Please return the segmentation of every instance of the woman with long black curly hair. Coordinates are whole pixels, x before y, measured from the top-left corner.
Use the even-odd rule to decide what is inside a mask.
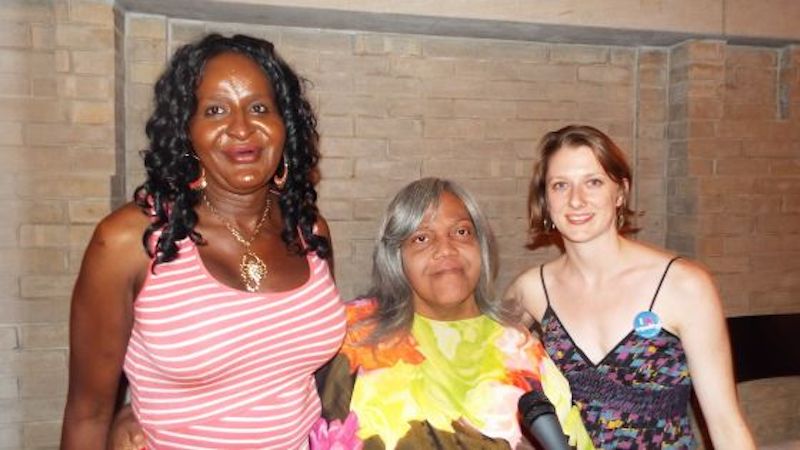
[[[130,381],[133,410],[144,429],[148,448],[304,448],[320,408],[312,373],[338,350],[344,331],[344,311],[332,279],[330,242],[327,225],[317,211],[313,179],[318,158],[316,120],[297,76],[267,41],[240,35],[229,38],[214,34],[179,49],[155,87],[155,109],[145,128],[151,145],[143,152],[148,179],[136,191],[133,202],[105,217],[97,227],[85,255],[73,295],[70,332],[70,379],[61,448],[104,449],[122,369]]]

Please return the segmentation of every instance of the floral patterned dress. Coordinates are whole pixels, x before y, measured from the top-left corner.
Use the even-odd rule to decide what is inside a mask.
[[[485,316],[455,321],[438,321],[415,315],[410,334],[383,341],[375,345],[364,345],[364,340],[371,332],[371,328],[362,324],[377,309],[374,299],[360,299],[349,303],[347,309],[348,331],[341,351],[330,365],[322,388],[323,418],[311,436],[312,449],[340,448],[345,449],[493,449],[530,448],[521,432],[517,415],[517,403],[520,396],[531,389],[542,389],[556,407],[558,417],[573,446],[583,450],[593,448],[577,409],[571,405],[571,397],[567,381],[547,356],[542,345],[524,331],[504,326]]]

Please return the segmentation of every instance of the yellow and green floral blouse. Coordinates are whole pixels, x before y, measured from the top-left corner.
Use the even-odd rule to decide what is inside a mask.
[[[572,406],[568,383],[546,354],[541,344],[523,330],[504,326],[485,316],[455,321],[436,321],[416,314],[410,334],[383,341],[375,345],[364,345],[364,339],[372,330],[362,323],[377,309],[374,299],[360,299],[349,303],[347,309],[348,333],[340,353],[329,366],[321,391],[324,415],[311,434],[312,449],[447,449],[452,448],[489,449],[527,448],[530,444],[522,437],[517,412],[519,396],[533,389],[542,389],[556,408],[557,414],[571,445],[581,450],[593,448],[576,408]]]

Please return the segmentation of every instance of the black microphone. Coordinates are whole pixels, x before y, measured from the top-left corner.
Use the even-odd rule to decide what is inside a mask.
[[[532,391],[520,396],[518,404],[518,409],[521,415],[521,422],[527,428],[543,450],[570,450],[567,439],[560,425],[553,406],[542,391]]]

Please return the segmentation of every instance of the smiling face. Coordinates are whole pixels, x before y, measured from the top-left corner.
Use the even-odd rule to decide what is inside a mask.
[[[279,111],[272,86],[267,76],[258,64],[248,57],[237,53],[223,53],[208,59],[200,83],[196,91],[197,108],[190,121],[189,130],[193,147],[205,171],[210,188],[222,188],[231,192],[246,193],[264,187],[275,172],[281,159],[286,133],[284,123]]]
[[[415,312],[429,318],[437,320],[454,320],[475,317],[480,314],[475,298],[475,290],[480,276],[481,266],[480,248],[474,225],[466,208],[460,199],[451,193],[444,191],[441,196],[437,205],[428,208],[419,227],[402,243],[401,252],[404,272],[412,288],[412,298]]]
[[[607,233],[617,233],[616,222],[617,208],[624,203],[625,188],[614,182],[604,170],[591,148],[587,146],[562,147],[551,157],[546,178],[546,194],[548,211],[551,219],[566,242],[585,242]]]

